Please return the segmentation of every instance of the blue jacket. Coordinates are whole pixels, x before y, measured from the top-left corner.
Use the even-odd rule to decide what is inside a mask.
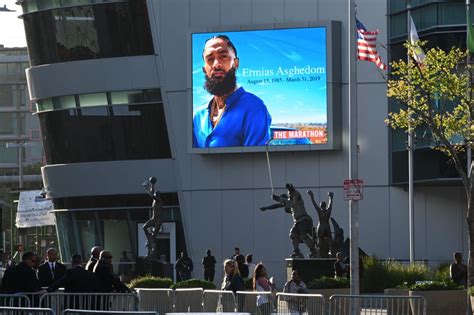
[[[212,100],[204,107],[197,110],[193,119],[193,148],[221,147],[258,146],[265,145],[270,138],[270,131],[271,117],[265,105],[262,100],[253,94],[246,92],[241,86],[225,99],[226,108],[218,124],[213,128],[210,115]]]

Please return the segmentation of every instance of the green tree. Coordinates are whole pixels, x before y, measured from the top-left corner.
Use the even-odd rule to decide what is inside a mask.
[[[430,132],[433,149],[443,151],[450,159],[458,173],[464,187],[467,203],[467,214],[466,218],[468,229],[469,259],[469,284],[474,286],[474,239],[473,184],[472,167],[469,171],[461,157],[467,145],[471,145],[474,138],[474,125],[472,121],[474,114],[474,105],[471,98],[472,87],[468,87],[469,80],[470,66],[466,66],[466,52],[458,48],[453,47],[448,51],[444,51],[438,48],[433,48],[426,52],[426,58],[423,65],[417,64],[413,59],[407,62],[401,60],[391,63],[393,79],[388,81],[387,96],[398,101],[399,109],[390,113],[386,123],[393,128],[400,128],[408,132],[413,131],[418,127],[426,128]],[[405,46],[411,55],[416,48],[406,42]]]

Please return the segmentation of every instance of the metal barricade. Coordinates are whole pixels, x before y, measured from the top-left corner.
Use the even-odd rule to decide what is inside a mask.
[[[332,295],[329,300],[329,315],[351,315],[351,310],[353,310],[352,314],[363,315],[387,314],[388,315],[426,315],[426,302],[424,298],[420,296],[399,296],[377,295],[362,295],[358,296],[344,295]]]
[[[162,314],[173,312],[174,298],[174,294],[172,289],[163,289],[143,288],[139,288],[141,289],[136,289],[138,297],[139,303],[138,309],[141,311],[155,311]]]
[[[306,314],[315,315],[325,315],[325,304],[324,297],[319,294],[304,294],[282,293],[277,293],[277,314],[300,315]]]
[[[203,293],[203,288],[192,288],[186,289],[176,289],[174,293],[175,296],[174,301],[175,302],[174,307],[174,312],[178,313],[179,312],[202,312],[203,307],[202,303]]]
[[[54,309],[59,314],[67,309],[93,310],[100,311],[138,311],[138,297],[132,293],[65,293],[55,292],[44,294],[40,299],[40,306]]]
[[[214,312],[218,313],[227,312],[236,312],[236,299],[234,293],[231,291],[209,290],[205,290],[203,294],[203,312]]]
[[[31,303],[30,300],[27,295],[23,294],[0,294],[0,306],[3,307],[31,307]]]
[[[104,311],[84,310],[78,310],[68,309],[63,312],[63,315],[74,315],[89,314],[89,315],[93,314],[97,314],[118,315],[157,315],[160,313],[154,312],[149,312],[133,311],[129,312],[125,311]]]
[[[242,312],[255,314],[262,315],[267,315],[271,314],[275,312],[275,308],[274,295],[270,292],[259,292],[241,291],[237,291],[236,299],[237,309],[238,312]]]
[[[54,315],[56,314],[54,310],[46,308],[40,308],[20,307],[0,307],[0,314],[5,315]]]

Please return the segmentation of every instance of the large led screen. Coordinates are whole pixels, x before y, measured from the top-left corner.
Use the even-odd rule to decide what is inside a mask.
[[[327,122],[328,118],[326,32],[326,27],[242,31],[192,34],[192,65],[193,127],[193,148],[232,147],[246,147],[270,145],[278,146],[293,145],[328,144]]]

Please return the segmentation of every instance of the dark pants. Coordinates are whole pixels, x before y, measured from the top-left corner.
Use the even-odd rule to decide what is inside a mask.
[[[204,270],[204,280],[212,282],[214,282],[215,270],[213,269],[211,270]]]

